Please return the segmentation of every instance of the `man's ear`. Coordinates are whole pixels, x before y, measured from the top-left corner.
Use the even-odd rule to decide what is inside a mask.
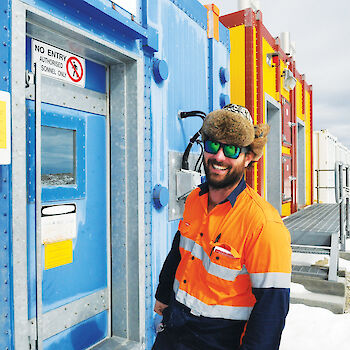
[[[253,159],[254,157],[254,153],[250,151],[246,153],[245,156],[244,162],[245,167],[247,167]]]

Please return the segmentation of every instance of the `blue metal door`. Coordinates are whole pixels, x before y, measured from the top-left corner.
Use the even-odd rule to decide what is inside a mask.
[[[31,343],[36,342],[37,349],[85,349],[100,341],[108,335],[109,294],[108,289],[107,206],[107,182],[106,107],[102,113],[93,113],[94,105],[80,100],[68,107],[66,101],[76,94],[78,100],[85,96],[86,100],[97,98],[106,102],[106,93],[99,88],[93,90],[56,81],[50,77],[41,76],[40,65],[36,63],[35,92],[27,95],[26,104],[27,132],[27,235],[28,257],[28,317],[32,325]],[[89,74],[96,76],[96,68],[101,74],[102,86],[106,81],[106,69],[92,62],[86,65],[86,81]],[[27,56],[32,51],[27,46]]]

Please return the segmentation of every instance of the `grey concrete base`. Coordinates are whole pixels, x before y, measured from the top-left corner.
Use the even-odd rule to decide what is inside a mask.
[[[336,282],[325,280],[320,279],[313,277],[292,274],[292,282],[301,284],[309,291],[315,293],[324,294],[332,296],[336,296],[345,297],[346,289],[346,282],[344,277],[338,277],[338,281]]]
[[[315,293],[311,293],[308,292],[304,293],[291,293],[291,304],[302,304],[313,307],[319,307],[327,309],[336,314],[343,314],[345,307],[345,297]]]
[[[90,350],[141,350],[145,348],[139,343],[122,338],[114,336],[112,337],[107,339],[97,345],[93,346]]]
[[[348,251],[342,252],[344,251],[340,251],[339,253],[339,257],[346,260],[350,261],[350,252]]]

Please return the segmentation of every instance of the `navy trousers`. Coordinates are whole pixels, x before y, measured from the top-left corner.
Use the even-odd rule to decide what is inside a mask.
[[[196,316],[190,313],[190,309],[173,299],[169,307],[163,311],[163,321],[164,330],[158,333],[154,344],[151,350],[238,350],[240,345],[240,340],[246,321],[241,321],[229,320],[218,318],[211,318],[200,316]]]

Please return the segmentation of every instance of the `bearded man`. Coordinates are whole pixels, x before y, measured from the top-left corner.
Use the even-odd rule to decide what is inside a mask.
[[[232,104],[208,114],[203,123],[201,133],[204,146],[204,167],[207,181],[191,192],[186,201],[184,213],[170,251],[160,274],[154,311],[164,317],[153,347],[154,350],[277,350],[289,308],[291,261],[290,235],[276,210],[250,187],[245,183],[244,174],[246,168],[262,156],[269,129],[267,125],[261,124],[254,127],[249,111],[244,107]]]

